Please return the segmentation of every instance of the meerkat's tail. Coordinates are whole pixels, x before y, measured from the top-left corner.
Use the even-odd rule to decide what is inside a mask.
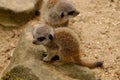
[[[103,67],[103,62],[100,62],[90,63],[80,60],[79,56],[75,56],[74,59],[76,64],[87,67],[92,69],[95,68],[99,67]]]

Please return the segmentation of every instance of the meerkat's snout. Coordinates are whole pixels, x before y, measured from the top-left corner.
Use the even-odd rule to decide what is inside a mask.
[[[75,14],[76,16],[80,14],[80,12],[76,10]]]
[[[70,16],[74,16],[73,17],[77,16],[80,12],[76,10],[68,12],[69,17]]]

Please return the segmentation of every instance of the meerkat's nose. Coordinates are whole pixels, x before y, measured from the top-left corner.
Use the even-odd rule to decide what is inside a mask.
[[[78,11],[76,11],[76,15],[80,14],[80,12]]]

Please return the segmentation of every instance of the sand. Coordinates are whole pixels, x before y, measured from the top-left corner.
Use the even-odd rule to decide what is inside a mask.
[[[71,18],[70,28],[71,28],[79,35],[81,42],[81,47],[84,52],[82,56],[83,56],[82,59],[86,60],[89,62],[99,61],[103,61],[104,62],[104,66],[101,70],[101,68],[93,69],[91,70],[95,73],[96,79],[97,80],[120,80],[120,0],[119,3],[117,1],[113,2],[110,1],[112,0],[73,0],[74,3],[77,8],[80,12],[80,13],[76,18],[72,19]],[[0,74],[8,64],[10,60],[10,56],[11,56],[13,52],[16,47],[18,41],[20,37],[19,36],[22,30],[23,29],[14,29],[8,30],[0,28]]]

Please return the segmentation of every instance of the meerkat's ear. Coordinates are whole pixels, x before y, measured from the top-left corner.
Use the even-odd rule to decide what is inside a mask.
[[[53,38],[53,37],[50,33],[49,38],[52,42]]]
[[[60,15],[62,19],[64,16],[65,16],[63,11]]]

